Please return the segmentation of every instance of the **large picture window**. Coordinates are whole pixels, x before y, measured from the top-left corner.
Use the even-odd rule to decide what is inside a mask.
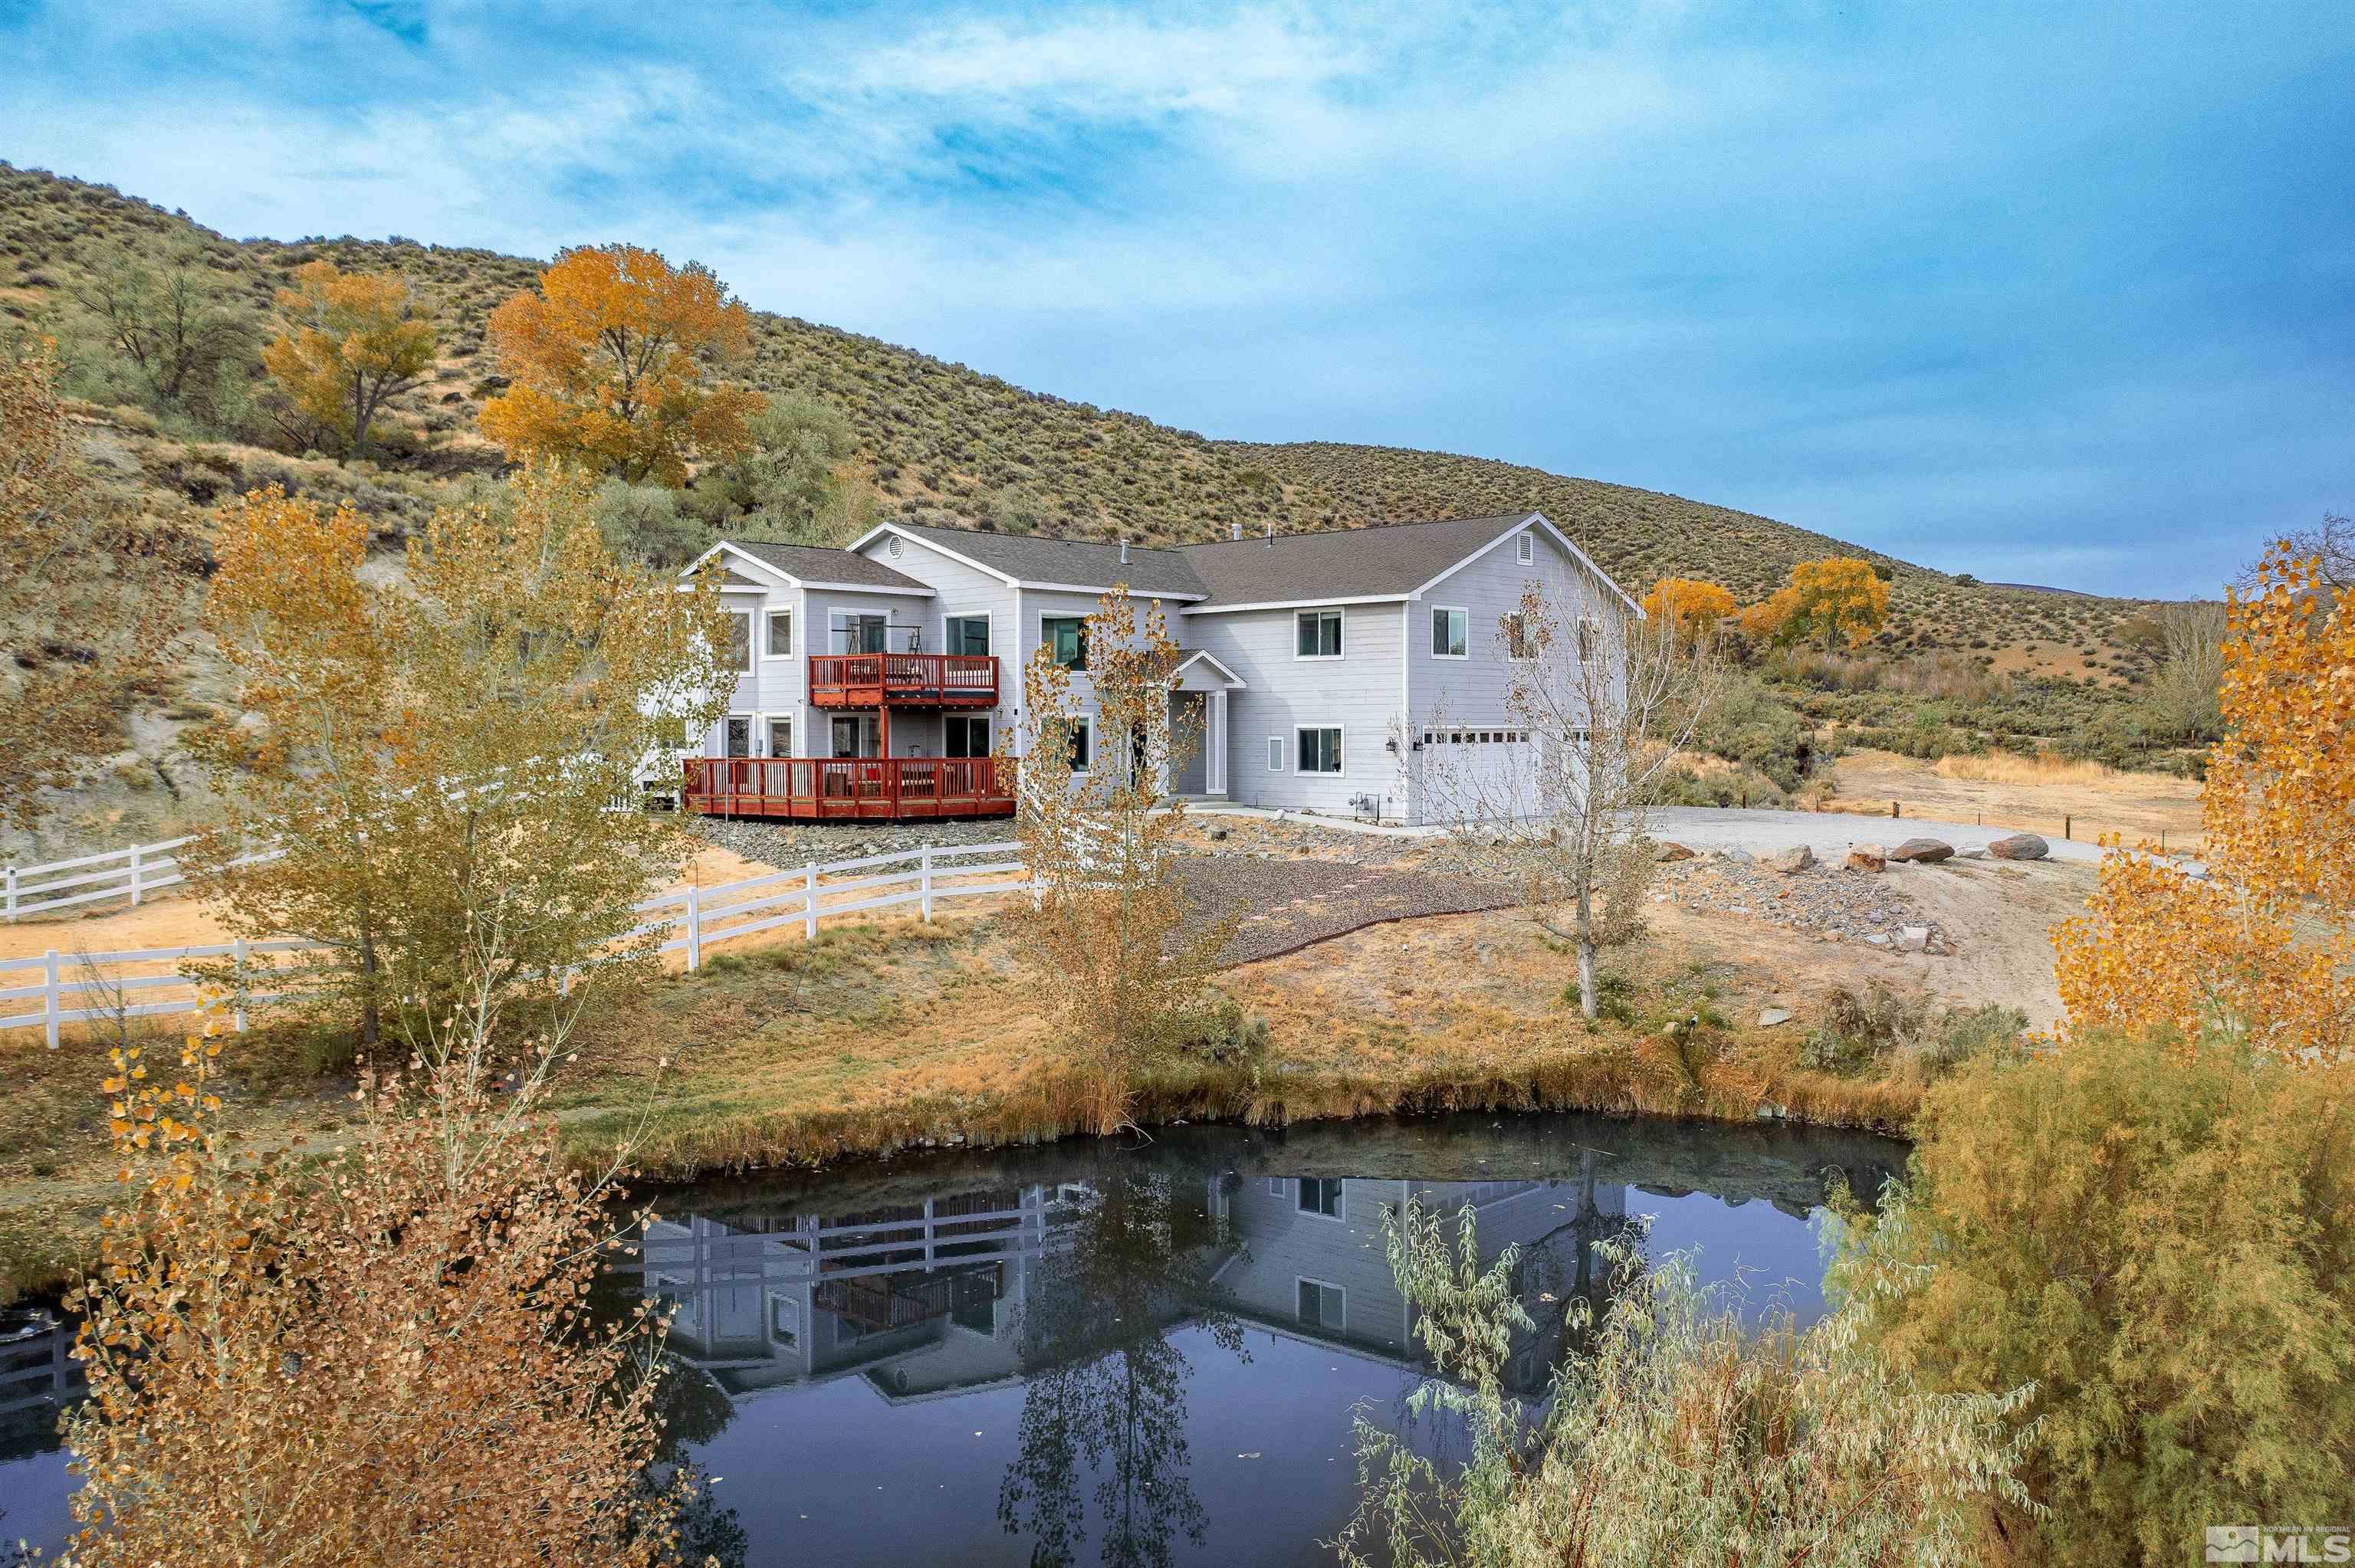
[[[1299,1178],[1296,1204],[1300,1212],[1337,1219],[1343,1218],[1343,1181],[1335,1178]]]
[[[1342,753],[1342,729],[1337,726],[1302,726],[1296,732],[1297,771],[1304,774],[1339,774],[1343,772]]]
[[[1295,657],[1302,659],[1340,658],[1343,652],[1343,611],[1337,608],[1297,612]]]
[[[1304,1325],[1338,1330],[1346,1328],[1346,1293],[1342,1287],[1324,1282],[1302,1278],[1297,1281],[1299,1319]]]
[[[1432,613],[1432,653],[1437,658],[1464,658],[1468,656],[1469,613],[1467,609],[1451,607],[1434,607]]]
[[[949,715],[944,721],[944,755],[950,758],[982,758],[991,754],[991,720],[986,715]]]
[[[1085,670],[1087,662],[1085,620],[1080,617],[1041,617],[1041,643],[1050,651],[1050,656],[1057,664],[1074,670]]]

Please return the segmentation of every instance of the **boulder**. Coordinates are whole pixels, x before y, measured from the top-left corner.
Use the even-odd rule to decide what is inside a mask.
[[[1762,1011],[1757,1019],[1757,1027],[1768,1029],[1789,1022],[1793,1015],[1786,1008],[1770,1007]]]
[[[1902,927],[1895,946],[1898,951],[1919,953],[1928,950],[1931,934],[1929,927],[1919,926],[1906,926]]]
[[[1231,837],[1230,830],[1224,827],[1213,827],[1209,831],[1208,837],[1210,842],[1225,842]]]
[[[1653,857],[1656,863],[1669,863],[1696,858],[1694,850],[1675,842],[1663,842],[1656,847]]]
[[[1988,853],[1995,858],[2004,860],[2038,860],[2045,858],[2050,853],[2050,846],[2044,839],[2033,833],[2020,832],[1994,840],[1987,847]]]
[[[1843,863],[1846,869],[1875,873],[1885,870],[1886,855],[1879,844],[1860,843],[1850,846]]]
[[[1887,861],[1931,863],[1950,858],[1955,853],[1953,846],[1941,841],[1926,838],[1908,839],[1886,853]]]
[[[1783,874],[1792,874],[1813,866],[1817,863],[1810,846],[1799,845],[1792,849],[1765,857],[1760,863],[1764,869]]]

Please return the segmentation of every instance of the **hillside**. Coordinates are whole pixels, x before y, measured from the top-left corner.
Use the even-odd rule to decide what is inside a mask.
[[[122,502],[182,513],[200,529],[202,509],[225,494],[266,482],[357,505],[390,546],[474,477],[496,474],[502,462],[474,431],[480,403],[504,385],[483,335],[490,310],[536,277],[534,260],[400,239],[229,240],[188,217],[99,186],[0,164],[0,323],[61,332],[74,361],[93,469]],[[798,394],[839,412],[883,514],[1080,537],[1177,542],[1220,536],[1231,524],[1301,530],[1538,507],[1556,520],[1635,593],[1663,574],[1715,578],[1747,599],[1764,593],[1796,560],[1855,547],[1781,522],[1663,493],[1466,456],[1319,442],[1277,445],[1216,441],[1132,414],[1067,401],[899,346],[789,317],[761,313],[749,379],[767,391]],[[442,354],[430,380],[392,405],[392,434],[378,461],[345,464],[304,451],[267,417],[252,355],[271,331],[272,296],[296,266],[323,256],[346,268],[400,272],[440,316]],[[1892,619],[1878,641],[1885,654],[1956,652],[1999,672],[2067,683],[2087,696],[2124,689],[2147,656],[2120,632],[2138,607],[2126,601],[1983,585],[1858,550],[1885,564],[1892,582]],[[91,329],[80,301],[123,256],[193,260],[216,285],[241,344],[198,417],[142,405],[138,387]],[[198,704],[222,696],[194,648],[177,697]]]

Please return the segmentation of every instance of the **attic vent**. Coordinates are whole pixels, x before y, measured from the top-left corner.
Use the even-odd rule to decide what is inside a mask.
[[[1518,564],[1529,565],[1533,560],[1534,538],[1530,534],[1525,533],[1518,537],[1516,543]]]
[[[890,537],[888,551],[889,555],[895,558],[901,556],[904,549],[904,540],[896,535]]]

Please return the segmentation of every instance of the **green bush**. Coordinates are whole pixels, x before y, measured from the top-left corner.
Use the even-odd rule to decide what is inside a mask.
[[[1987,1054],[1927,1093],[1911,1174],[1851,1235],[1833,1272],[1836,1287],[1886,1293],[1870,1328],[1893,1368],[1943,1390],[1989,1393],[2035,1385],[2013,1428],[2030,1446],[2022,1479],[2052,1513],[2028,1539],[2031,1561],[2181,1563],[2210,1523],[2344,1520],[2355,1508],[2355,1087],[2347,1074],[2290,1069],[2217,1044],[2107,1039],[2076,1043],[2062,1053]]]
[[[1916,1083],[1932,1082],[1981,1054],[2017,1043],[2029,1023],[2021,1010],[1993,1002],[1966,1009],[1937,1009],[1924,991],[1903,992],[1875,980],[1861,993],[1846,988],[1834,989],[1825,1000],[1823,1022],[1800,1047],[1804,1066],[1849,1077],[1876,1067],[1888,1076]]]

